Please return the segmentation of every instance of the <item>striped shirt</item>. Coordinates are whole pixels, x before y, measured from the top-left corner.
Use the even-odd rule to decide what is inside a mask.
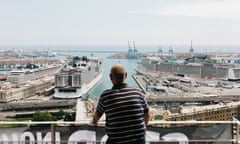
[[[97,110],[96,110],[99,116],[101,116],[105,111],[106,119],[106,132],[110,140],[110,141],[114,141],[114,143],[124,143],[129,142],[143,138],[145,134],[145,130],[144,113],[148,112],[148,106],[146,101],[145,100],[143,92],[139,89],[131,87],[130,88],[127,84],[123,83],[123,84],[113,86],[113,88],[108,90],[105,90],[101,95],[97,106]]]

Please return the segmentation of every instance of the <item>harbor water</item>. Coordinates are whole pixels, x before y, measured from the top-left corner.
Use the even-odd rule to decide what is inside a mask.
[[[112,84],[109,77],[109,73],[112,65],[119,63],[123,65],[128,73],[128,78],[127,76],[126,82],[131,86],[138,87],[138,86],[135,81],[136,80],[133,80],[132,76],[135,72],[134,68],[136,67],[137,61],[138,60],[130,60],[124,59],[118,60],[120,59],[104,59],[104,74],[102,80],[89,92],[89,96],[92,97],[97,97],[104,91],[102,90],[108,89],[112,87]]]

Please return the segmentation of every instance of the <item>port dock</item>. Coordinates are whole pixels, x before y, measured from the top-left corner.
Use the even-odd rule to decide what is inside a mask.
[[[141,75],[132,75],[133,78],[141,89],[146,93],[146,84],[143,79],[143,76]]]
[[[216,88],[207,87],[197,88],[198,89],[204,91],[208,93],[209,91],[209,94],[205,94],[198,92],[193,93],[189,93],[170,95],[159,95],[146,90],[146,83],[144,80],[144,76],[142,75],[132,75],[133,78],[141,89],[145,92],[146,96],[146,97],[150,103],[155,102],[155,103],[168,102],[205,102],[203,103],[210,102],[208,103],[215,102],[234,101],[239,101],[240,99],[239,89],[227,89],[223,90],[223,89],[216,91],[218,90],[212,90]]]

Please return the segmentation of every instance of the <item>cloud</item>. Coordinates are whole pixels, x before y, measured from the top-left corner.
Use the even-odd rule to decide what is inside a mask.
[[[158,15],[173,16],[181,16],[202,17],[210,18],[227,19],[240,19],[240,0],[230,0],[214,1],[206,0],[208,1],[201,0],[198,1],[188,1],[182,2],[176,1],[173,3],[169,3],[161,4],[158,8],[136,11],[133,13],[144,14]]]

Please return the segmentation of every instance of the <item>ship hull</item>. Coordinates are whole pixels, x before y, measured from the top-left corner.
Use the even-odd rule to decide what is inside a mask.
[[[88,97],[88,93],[101,79],[103,75],[103,68],[102,59],[97,57],[74,57],[72,61],[71,60],[72,66],[70,67],[64,67],[59,73],[55,75],[55,90],[54,88],[55,93],[53,97],[53,98],[62,99],[69,99],[84,98],[84,99]]]
[[[87,84],[83,84],[81,88],[77,88],[76,91],[76,92],[69,93],[61,92],[58,91],[58,88],[55,88],[55,91],[54,98],[59,99],[72,99],[83,98],[87,98],[87,94],[101,79],[103,75],[103,71],[97,75],[96,78],[94,78],[91,82]]]

